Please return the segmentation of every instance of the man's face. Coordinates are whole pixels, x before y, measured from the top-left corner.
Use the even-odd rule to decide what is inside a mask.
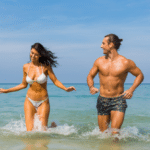
[[[108,54],[110,52],[111,48],[109,44],[108,45],[108,41],[109,37],[105,37],[102,42],[101,47],[103,50],[103,54]]]

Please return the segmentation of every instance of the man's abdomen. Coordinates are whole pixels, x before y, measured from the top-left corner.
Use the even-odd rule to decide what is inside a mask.
[[[106,97],[113,97],[120,96],[124,91],[124,80],[120,79],[116,77],[113,77],[109,76],[111,77],[106,77],[100,80],[100,95]]]

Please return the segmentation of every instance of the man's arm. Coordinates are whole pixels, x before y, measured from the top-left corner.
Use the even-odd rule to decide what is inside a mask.
[[[132,86],[122,94],[125,94],[124,98],[129,99],[133,96],[133,93],[138,86],[140,85],[144,78],[144,76],[140,69],[138,68],[132,60],[129,60],[129,66],[128,71],[133,75],[136,77]]]
[[[98,89],[94,87],[94,80],[93,80],[96,75],[98,72],[97,60],[96,62],[95,60],[94,64],[87,77],[87,83],[89,87],[91,95],[92,94],[94,94],[98,92]]]

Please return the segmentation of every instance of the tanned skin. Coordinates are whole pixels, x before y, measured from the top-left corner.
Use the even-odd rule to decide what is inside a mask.
[[[140,84],[143,80],[144,78],[143,74],[133,61],[128,59],[123,56],[119,55],[112,42],[108,44],[108,41],[109,37],[105,37],[102,42],[101,47],[103,50],[103,54],[105,54],[105,56],[99,57],[94,63],[94,64],[87,77],[87,83],[89,87],[91,95],[92,94],[94,94],[100,91],[100,95],[104,97],[115,97],[119,96],[124,95],[123,98],[127,99],[131,99],[135,90]],[[105,131],[108,127],[111,120],[111,128],[114,129],[118,129],[113,131],[112,130],[112,134],[115,134],[119,132],[117,130],[121,128],[124,118],[125,113],[117,111],[111,111],[111,115],[98,115],[98,122],[99,128],[101,132]],[[124,91],[124,84],[128,73],[130,73],[136,77],[133,84],[132,85],[128,90]],[[100,89],[94,88],[94,83],[93,79],[97,74],[98,72],[100,84]]]
[[[48,66],[42,64],[42,68],[41,66],[41,64],[39,62],[40,55],[36,49],[32,48],[30,53],[31,63],[32,64],[28,63],[23,66],[23,78],[22,83],[12,88],[8,89],[0,89],[0,93],[4,93],[13,92],[26,88],[28,84],[26,81],[27,73],[32,80],[36,81],[38,77],[42,74],[42,69],[44,74],[49,77],[56,86],[68,92],[75,90],[76,90],[73,86],[66,88],[56,77],[50,65]],[[38,107],[37,112],[36,110],[32,103],[29,101],[27,97],[26,98],[24,104],[25,119],[27,131],[29,131],[33,130],[34,124],[34,116],[36,112],[39,116],[43,126],[43,130],[47,130],[46,129],[48,123],[48,120],[50,109],[49,99],[45,101]],[[47,82],[42,84],[40,84],[36,82],[32,83],[34,84],[31,84],[27,92],[28,98],[29,96],[32,100],[39,101],[46,99],[48,96],[47,86]],[[52,126],[52,127],[56,126],[53,121]],[[30,65],[30,70],[29,68]],[[29,73],[28,71],[29,69]]]

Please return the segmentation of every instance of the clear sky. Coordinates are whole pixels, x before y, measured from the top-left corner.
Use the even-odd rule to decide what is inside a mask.
[[[150,83],[150,60],[149,56],[150,54],[149,50],[150,32],[150,0],[77,0],[75,1],[69,0],[2,0],[0,2],[0,83],[20,83],[22,80],[22,70],[23,64],[29,62],[29,54],[31,45],[37,42],[41,43],[52,51],[58,58],[59,67],[54,68],[54,72],[59,80],[64,83],[86,83],[86,77],[94,62],[98,57],[103,56],[102,50],[100,47],[103,38],[106,34],[113,33],[117,34],[123,41],[119,51],[119,54],[133,60],[136,64],[143,72],[145,76],[144,83]],[[126,82],[131,84],[135,78],[131,75],[128,75]],[[98,83],[98,75],[94,80]]]

